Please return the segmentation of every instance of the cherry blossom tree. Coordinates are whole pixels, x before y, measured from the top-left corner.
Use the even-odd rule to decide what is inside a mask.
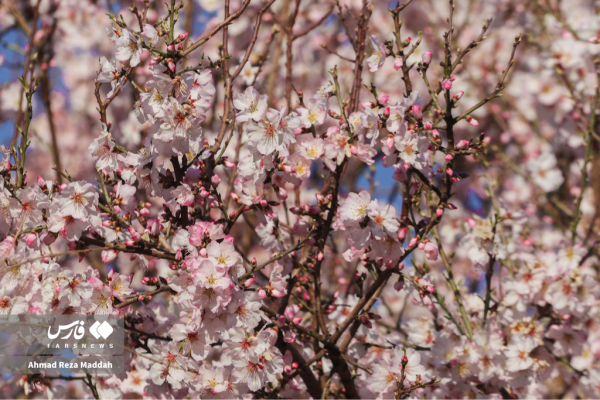
[[[95,398],[592,398],[600,396],[600,135],[597,118],[600,95],[600,22],[597,5],[585,1],[349,0],[127,0],[6,0],[0,4],[0,70],[0,129],[4,144],[0,149],[0,314],[110,314],[124,317],[126,333],[125,372],[109,375],[53,376],[40,374],[3,377],[2,397]]]

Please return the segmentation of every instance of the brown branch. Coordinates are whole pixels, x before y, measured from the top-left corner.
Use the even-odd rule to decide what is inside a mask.
[[[139,301],[139,297],[142,296],[145,300],[149,296],[153,296],[160,293],[172,290],[171,289],[168,285],[160,287],[160,288],[153,291],[145,292],[139,295],[133,295],[133,297],[129,299],[115,305],[114,304],[114,308],[122,308],[133,304]]]
[[[334,5],[331,5],[330,9],[328,10],[324,16],[308,28],[301,32],[293,35],[293,39],[291,40],[294,40],[303,36],[304,36],[309,33],[323,23],[327,18],[332,13],[334,9]]]
[[[27,81],[27,77],[31,72],[31,80],[33,80],[34,66],[35,61],[32,61],[32,57],[35,46],[34,39],[37,32],[37,24],[39,16],[39,7],[42,0],[38,0],[34,8],[32,28],[30,30],[28,25],[24,20],[24,18],[15,5],[11,2],[8,3],[9,8],[17,20],[18,24],[29,37],[29,46],[24,64],[23,79]],[[25,95],[25,89],[21,86],[20,91],[18,109],[15,121],[15,126],[11,143],[11,147],[17,143],[19,131],[18,128],[22,123],[23,114],[22,105],[23,99]],[[19,156],[24,158],[24,155]]]
[[[106,242],[105,241],[84,236],[79,239],[79,241],[87,245],[91,245],[95,246],[108,248],[126,253],[130,253],[148,255],[153,257],[165,259],[173,261],[177,261],[175,255],[153,249],[141,247],[132,246],[128,246],[123,244],[111,244]],[[80,251],[85,253],[85,248]]]
[[[229,15],[229,13],[225,16],[225,20],[214,28],[206,35],[198,41],[181,53],[180,57],[185,57],[191,53],[191,52],[199,47],[213,37],[217,33],[222,29],[226,28],[229,25],[235,20],[238,19],[248,6],[252,0],[245,0],[239,10],[233,14]],[[228,9],[228,0],[227,0],[227,11]]]
[[[247,48],[244,56],[240,64],[236,70],[232,75],[232,80],[235,80],[241,72],[247,62],[254,47],[256,42],[263,15],[270,7],[276,0],[270,0],[258,13],[255,25],[254,30],[253,36],[250,43]]]

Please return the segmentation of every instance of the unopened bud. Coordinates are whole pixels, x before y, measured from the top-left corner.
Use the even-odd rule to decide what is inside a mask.
[[[402,57],[396,57],[393,66],[395,70],[397,70],[401,69],[404,63]]]
[[[431,51],[427,51],[423,53],[421,57],[422,57],[422,62],[424,65],[428,65],[431,63],[432,57],[432,53]]]
[[[163,57],[161,56],[157,57],[155,57],[150,60],[149,65],[151,66],[159,64],[163,59]]]
[[[169,59],[168,62],[168,66],[171,72],[174,72],[175,70],[175,64],[173,60],[171,59]]]
[[[423,115],[420,106],[416,105],[413,105],[412,108],[413,114],[414,112],[414,116],[417,120],[421,120],[423,117]]]
[[[465,119],[470,125],[475,126],[475,127],[479,125],[479,122],[477,120],[470,116],[467,116]]]
[[[377,98],[378,102],[384,105],[388,104],[389,100],[390,100],[390,96],[382,92]]]
[[[392,150],[394,146],[395,142],[394,143],[394,138],[390,133],[386,139],[386,144],[389,150]]]
[[[406,227],[402,227],[398,232],[398,238],[400,241],[404,241],[406,238],[407,233],[407,229]]]
[[[456,93],[452,98],[453,101],[456,102],[464,95],[464,91],[459,91],[461,92]]]
[[[462,149],[467,148],[470,144],[471,143],[467,140],[460,140],[458,144],[456,146],[457,149]]]
[[[37,179],[37,183],[40,188],[42,189],[46,189],[47,187],[46,183],[40,175],[38,175]]]

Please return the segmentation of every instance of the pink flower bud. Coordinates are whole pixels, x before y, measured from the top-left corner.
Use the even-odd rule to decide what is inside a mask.
[[[461,91],[457,93],[452,97],[452,100],[456,102],[457,101],[464,95],[464,91]]]
[[[448,161],[454,160],[452,159],[454,158],[452,154],[449,154],[445,156],[445,160]]]
[[[172,44],[167,46],[167,51],[171,53],[174,52],[175,48],[176,47]]]
[[[144,207],[144,208],[141,209],[140,212],[141,215],[146,216],[150,214],[150,210],[149,209]]]
[[[406,238],[407,232],[407,228],[405,227],[403,227],[399,229],[398,234],[398,238],[402,243]]]
[[[439,140],[440,139],[440,135],[439,131],[436,130],[438,129],[433,129],[432,132],[432,136],[435,140]]]
[[[37,240],[37,236],[35,233],[31,232],[29,233],[24,235],[26,240],[27,245],[30,246]]]
[[[386,144],[389,150],[392,150],[394,147],[395,142],[394,141],[394,137],[392,135],[388,135],[388,137],[386,139]]]
[[[436,215],[438,218],[442,216],[444,211],[443,207],[438,207],[436,211]]]
[[[283,315],[279,315],[277,318],[277,323],[279,327],[285,325],[286,321],[286,317]]]
[[[138,298],[138,302],[139,300],[140,302],[144,300],[144,298],[141,294]]]
[[[423,242],[419,242],[418,247],[421,251],[422,250],[424,249],[425,245]]]
[[[141,240],[141,236],[139,232],[137,232],[134,228],[130,227],[128,229],[131,235],[131,239],[135,242],[137,242]]]
[[[155,57],[150,60],[149,65],[151,66],[159,64],[163,59],[163,57],[161,56],[157,57]]]
[[[358,153],[358,149],[355,145],[351,145],[350,148],[350,150],[353,155],[357,155]]]
[[[416,105],[413,105],[412,108],[413,114],[414,112],[414,116],[417,120],[421,120],[423,117],[423,115],[420,106]]]
[[[386,107],[383,114],[385,118],[389,118],[390,114],[391,114],[390,107]]]
[[[215,175],[211,177],[211,182],[214,186],[218,186],[218,185],[221,181],[220,177],[217,175]]]
[[[181,33],[176,39],[177,42],[185,40],[188,37],[189,33],[187,32],[183,32],[185,33]]]
[[[37,178],[37,182],[38,186],[42,189],[45,189],[46,187],[46,183],[40,175],[39,174]]]
[[[393,66],[395,70],[397,70],[401,69],[403,65],[403,58],[401,57],[396,57]]]
[[[378,97],[378,102],[384,105],[388,104],[388,103],[390,99],[389,95],[386,94],[382,92]]]
[[[453,171],[449,166],[446,170],[446,174],[450,176],[454,175],[453,174]]]
[[[176,252],[176,257],[175,257],[177,261],[181,261],[183,259],[183,255],[181,249],[178,249]]]
[[[236,193],[232,192],[231,193],[230,195],[232,200],[234,200],[234,201],[239,203],[241,199],[240,198]]]
[[[175,62],[174,64],[173,60],[169,59],[168,62],[168,66],[170,71],[173,72],[175,71]]]
[[[224,162],[224,166],[228,168],[235,168],[236,164],[234,162],[227,160],[225,161]]]
[[[431,51],[427,51],[422,54],[422,60],[423,64],[428,65],[429,65],[432,59],[432,53]]]
[[[409,247],[414,247],[417,243],[418,242],[418,238],[416,237],[414,237],[410,240],[408,248]]]
[[[424,129],[429,130],[431,130],[433,127],[433,123],[430,121],[426,121],[424,124]]]
[[[460,140],[458,144],[456,146],[457,149],[462,149],[467,148],[470,144],[471,143],[467,140]]]
[[[452,81],[449,79],[444,79],[441,84],[442,88],[445,90],[450,90],[452,86]]]
[[[470,116],[468,116],[467,115],[466,120],[470,125],[475,126],[475,127],[479,125],[479,122],[477,120]]]

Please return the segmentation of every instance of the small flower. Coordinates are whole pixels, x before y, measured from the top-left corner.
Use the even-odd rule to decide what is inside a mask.
[[[251,86],[246,89],[244,93],[236,93],[233,98],[233,103],[236,109],[240,111],[236,116],[237,121],[241,122],[245,122],[250,120],[259,121],[262,119],[264,114],[267,109],[267,102],[268,98],[267,95],[260,95],[254,87]]]
[[[115,58],[120,61],[125,61],[129,60],[130,66],[134,67],[138,65],[141,59],[142,49],[141,39],[135,37],[130,31],[126,30],[122,32],[121,37],[116,40],[116,43],[118,47],[118,50],[115,54]]]
[[[373,48],[373,52],[371,56],[367,59],[367,63],[369,66],[371,72],[375,72],[379,70],[384,63],[386,58],[386,53],[385,46],[379,42],[376,36],[372,35],[370,38]]]

